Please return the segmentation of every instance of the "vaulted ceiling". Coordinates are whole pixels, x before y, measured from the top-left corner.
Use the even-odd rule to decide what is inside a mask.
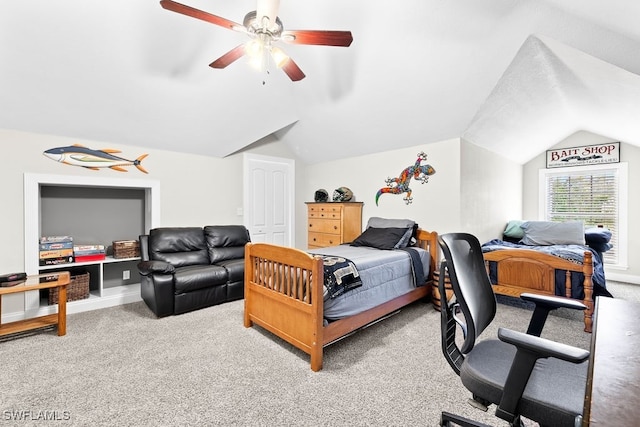
[[[308,77],[292,83],[280,69],[260,74],[241,59],[222,70],[209,68],[207,64],[246,40],[245,35],[162,9],[157,0],[3,0],[0,23],[0,127],[116,144],[134,145],[220,157],[239,151],[270,135],[284,142],[304,161],[312,163],[461,137],[522,164],[577,131],[584,130],[640,146],[640,2],[621,0],[405,0],[397,1],[281,0],[279,15],[286,29],[352,30],[354,41],[350,47],[282,45]],[[239,23],[256,6],[255,0],[180,0],[184,3]]]

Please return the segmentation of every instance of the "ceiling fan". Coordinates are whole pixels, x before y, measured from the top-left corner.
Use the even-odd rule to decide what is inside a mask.
[[[251,40],[234,48],[211,63],[209,67],[223,69],[246,54],[257,67],[264,69],[270,57],[277,67],[282,69],[292,81],[299,81],[306,76],[296,63],[281,49],[273,44],[279,41],[293,44],[316,45],[347,47],[353,42],[351,31],[309,30],[284,30],[281,19],[277,16],[280,0],[257,0],[257,9],[246,14],[243,25],[171,0],[161,0],[160,4],[165,9],[196,18],[216,25],[247,34]]]

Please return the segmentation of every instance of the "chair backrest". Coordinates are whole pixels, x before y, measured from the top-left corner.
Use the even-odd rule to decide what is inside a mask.
[[[486,269],[480,243],[476,237],[467,233],[450,233],[439,235],[438,239],[445,259],[447,271],[455,297],[455,303],[458,304],[463,315],[466,327],[463,345],[459,351],[464,355],[472,350],[478,337],[491,322],[495,316],[496,310],[496,299]],[[447,307],[447,311],[443,315],[453,315],[451,307]],[[440,280],[444,279],[441,271]],[[446,307],[442,306],[443,312]],[[443,330],[443,335],[447,332]]]

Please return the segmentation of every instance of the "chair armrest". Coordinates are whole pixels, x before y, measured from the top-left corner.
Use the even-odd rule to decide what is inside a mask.
[[[531,318],[527,332],[530,335],[540,336],[549,313],[551,311],[558,308],[566,308],[580,310],[584,310],[588,307],[579,301],[564,297],[523,293],[519,297],[526,301],[535,303],[535,309]]]
[[[167,262],[161,261],[140,261],[137,265],[139,271],[141,275],[146,276],[151,275],[155,273],[164,274],[173,274],[175,271],[175,267]]]
[[[589,351],[535,336],[499,327],[498,336],[501,341],[514,345],[517,349],[504,386],[501,400],[496,411],[497,416],[512,423],[515,418],[516,409],[521,399],[532,372],[538,359],[552,357],[574,363],[582,363],[590,356]]]
[[[542,338],[504,328],[499,328],[498,332],[498,336],[500,340],[537,355],[537,358],[553,357],[573,363],[580,363],[586,360],[590,356],[590,351]]]
[[[524,293],[519,296],[520,298],[526,301],[532,302],[536,304],[536,306],[544,306],[552,309],[559,308],[567,308],[579,310],[586,310],[587,306],[579,301],[565,297],[533,294],[531,293]]]

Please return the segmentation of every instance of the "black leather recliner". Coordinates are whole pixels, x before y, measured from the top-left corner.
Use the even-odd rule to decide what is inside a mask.
[[[243,298],[244,294],[244,245],[250,241],[248,230],[242,225],[221,225],[200,227],[168,227],[152,229],[149,234],[140,236],[141,261],[138,266],[141,277],[141,296],[150,309],[159,317],[183,313]]]
[[[587,376],[589,351],[544,339],[540,335],[549,312],[560,307],[583,310],[587,307],[580,302],[562,297],[522,294],[520,298],[536,304],[526,333],[503,328],[498,329],[498,339],[477,339],[494,318],[496,311],[496,299],[486,270],[480,243],[475,236],[465,233],[448,233],[438,237],[445,259],[441,265],[440,276],[442,348],[445,358],[473,396],[472,405],[485,409],[492,404],[497,405],[496,415],[513,426],[521,426],[521,416],[537,422],[541,426],[572,427],[581,423]],[[477,426],[484,425],[448,412],[442,412],[441,425]],[[444,273],[448,273],[455,297],[447,302]],[[461,344],[456,338],[456,329],[462,329],[464,339]]]

